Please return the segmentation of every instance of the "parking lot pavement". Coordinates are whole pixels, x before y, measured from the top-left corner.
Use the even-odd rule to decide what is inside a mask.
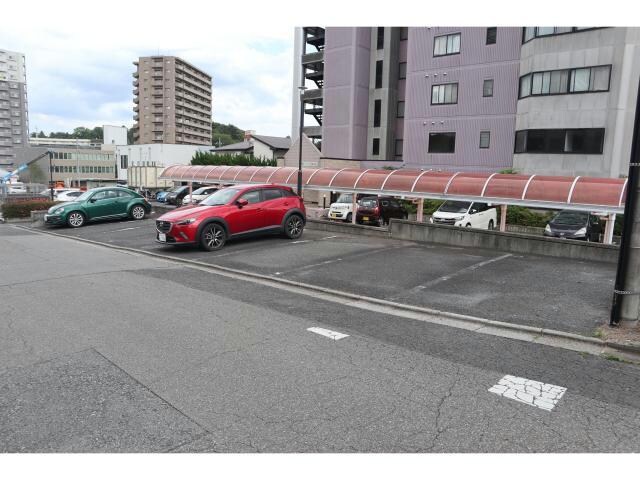
[[[570,351],[375,313],[225,277],[165,261],[0,225],[0,264],[7,280],[0,289],[0,452],[33,451],[328,452],[599,452],[640,450],[640,368]],[[307,239],[322,243],[324,237],[308,231]],[[338,341],[327,337],[326,329],[344,335]],[[235,245],[239,250],[257,246],[252,243]],[[20,271],[20,282],[12,281]]]
[[[204,252],[194,248],[175,248],[155,243],[155,227],[152,219],[142,221],[114,222],[89,225],[81,229],[55,228],[51,230],[57,233],[184,258],[306,283],[362,295],[506,322],[565,331],[588,336],[607,321],[616,268],[611,264],[526,255],[519,255],[487,250],[423,244],[380,237],[331,233],[307,229],[301,239],[294,242],[278,236],[229,242],[220,252]]]

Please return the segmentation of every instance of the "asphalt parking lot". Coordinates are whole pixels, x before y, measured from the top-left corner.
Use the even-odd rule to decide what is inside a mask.
[[[639,451],[640,401],[637,395],[640,373],[638,366],[593,355],[370,311],[218,274],[203,268],[32,232],[12,225],[0,225],[0,432],[0,452],[614,452]],[[291,245],[279,239],[231,244],[226,252],[238,262],[258,247],[268,252],[322,242],[356,244],[361,238],[327,238],[309,230],[303,243]],[[553,406],[538,405],[524,391],[519,399],[504,389],[519,382],[560,390]],[[149,224],[115,223],[91,226],[72,233],[108,238],[123,232],[149,231]],[[318,332],[324,328],[342,334],[338,340]],[[203,256],[202,252],[184,250],[181,255]]]
[[[150,218],[142,221],[114,222],[91,224],[79,229],[39,227],[60,234],[159,253],[167,256],[194,260],[237,269],[402,303],[537,327],[554,329],[584,335],[592,335],[596,328],[607,321],[615,274],[615,265],[611,264],[507,253],[487,250],[423,244],[392,239],[316,231],[308,227],[300,240],[293,241],[277,236],[231,241],[220,252],[205,252],[194,248],[165,246],[155,242],[154,220]]]

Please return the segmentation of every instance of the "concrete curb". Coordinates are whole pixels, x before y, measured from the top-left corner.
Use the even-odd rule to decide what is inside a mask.
[[[280,288],[286,286],[299,291],[299,293],[314,292],[326,300],[332,301],[331,297],[346,300],[343,304],[359,308],[366,308],[366,305],[374,305],[390,311],[389,314],[409,318],[413,318],[427,322],[507,338],[516,339],[579,352],[584,352],[595,355],[616,354],[630,361],[640,363],[640,347],[609,342],[596,338],[555,330],[516,324],[410,305],[344,292],[323,287],[245,271],[199,261],[164,255],[135,248],[120,246],[72,236],[15,225],[16,228],[45,235],[55,236],[126,252],[143,255],[162,260],[196,267],[241,280],[249,279],[265,285]],[[435,318],[429,320],[409,314],[433,316]]]

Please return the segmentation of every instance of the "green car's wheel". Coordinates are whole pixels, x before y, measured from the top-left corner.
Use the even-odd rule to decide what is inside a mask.
[[[68,215],[67,219],[67,223],[70,227],[75,228],[77,228],[83,226],[85,222],[85,217],[83,213],[78,211],[73,211]]]
[[[131,208],[130,212],[130,216],[134,219],[136,220],[140,220],[144,219],[146,213],[144,207],[143,207],[139,205],[136,205]]]

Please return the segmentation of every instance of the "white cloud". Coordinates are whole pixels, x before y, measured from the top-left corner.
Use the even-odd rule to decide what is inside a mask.
[[[259,19],[244,18],[243,6],[238,4],[226,9],[213,4],[186,3],[181,8],[165,7],[164,3],[123,2],[116,0],[100,6],[101,10],[87,10],[87,2],[57,2],[43,3],[27,12],[27,7],[9,7],[8,18],[24,18],[24,22],[5,22],[0,30],[0,48],[22,52],[26,55],[30,121],[30,129],[49,131],[70,130],[78,126],[93,127],[104,123],[129,126],[133,124],[132,62],[140,56],[157,54],[178,55],[213,76],[213,119],[218,122],[229,123],[264,134],[285,135],[290,134],[292,68],[293,54],[293,24],[260,24]]]

